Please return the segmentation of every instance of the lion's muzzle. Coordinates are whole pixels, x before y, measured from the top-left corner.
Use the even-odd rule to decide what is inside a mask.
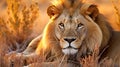
[[[76,45],[72,43],[76,41],[76,38],[64,38],[63,41],[64,39],[64,44],[62,49],[63,53],[69,55],[70,54],[74,54],[78,52],[78,48],[74,46]]]

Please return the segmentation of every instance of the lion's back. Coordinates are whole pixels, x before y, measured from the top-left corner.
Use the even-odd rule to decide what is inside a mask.
[[[107,57],[112,58],[113,62],[115,62],[115,64],[120,64],[120,31],[113,31],[113,34],[108,44],[108,47],[104,52],[102,56],[102,58],[103,58]]]

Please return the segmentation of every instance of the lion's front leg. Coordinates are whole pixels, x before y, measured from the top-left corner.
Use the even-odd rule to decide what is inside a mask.
[[[39,42],[41,41],[42,35],[39,35],[39,36],[32,40],[28,46],[23,52],[23,54],[27,55],[33,53],[35,52],[33,51],[35,51],[37,47]]]

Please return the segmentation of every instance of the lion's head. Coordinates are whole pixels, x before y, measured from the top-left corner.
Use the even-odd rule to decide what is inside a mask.
[[[60,0],[59,3],[60,4],[53,3],[49,8],[48,6],[47,12],[50,17],[50,21],[45,28],[41,42],[41,44],[49,46],[53,50],[55,50],[52,52],[56,52],[56,54],[62,53],[66,55],[72,55],[79,54],[79,56],[83,55],[90,54],[92,53],[95,46],[100,47],[103,43],[101,42],[106,42],[109,38],[109,33],[103,33],[103,31],[109,32],[108,31],[108,29],[105,24],[104,21],[100,21],[101,19],[99,17],[99,12],[97,6],[92,4],[84,4],[80,2],[82,1],[76,0],[74,1],[76,2],[68,3],[72,1],[66,0]],[[103,36],[103,35],[108,35],[104,37]],[[36,50],[39,51],[39,48]],[[106,26],[101,26],[104,25]]]

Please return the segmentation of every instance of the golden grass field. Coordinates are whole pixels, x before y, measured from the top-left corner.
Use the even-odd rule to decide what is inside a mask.
[[[48,14],[47,16],[46,10],[50,3],[50,0],[0,0],[0,67],[20,67],[24,64],[22,56],[18,57],[15,57],[15,52],[22,52],[26,47],[31,40],[37,36],[42,33],[43,30],[45,25],[48,23],[49,19]],[[83,0],[88,3],[93,3],[97,5],[100,11],[107,19],[110,23],[110,24],[116,31],[120,31],[120,0]],[[86,59],[81,60],[81,62],[83,65],[83,67],[109,67],[112,65],[112,61],[110,59],[108,60],[104,59],[106,60],[100,61],[102,62],[98,64],[98,58],[95,54],[94,56],[86,58]],[[39,61],[37,56],[34,60],[35,61],[40,62],[35,64],[34,64],[30,67],[41,67],[37,65],[39,65],[44,61],[44,57],[40,58],[40,60]],[[14,64],[15,65],[11,64],[12,59],[13,60],[17,62]],[[30,59],[30,62],[33,61],[33,59]],[[12,56],[10,56],[10,53],[12,53]],[[56,63],[53,65],[57,65],[57,63]]]

